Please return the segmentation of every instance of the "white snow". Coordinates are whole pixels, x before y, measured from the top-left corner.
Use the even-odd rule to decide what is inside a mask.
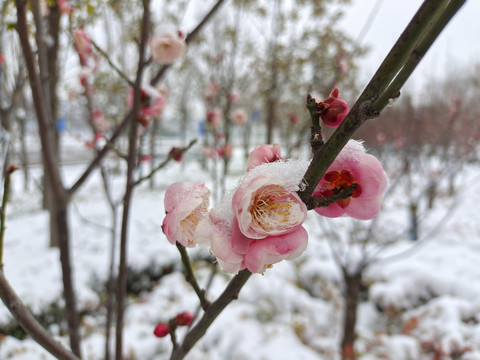
[[[360,359],[431,359],[435,351],[443,353],[445,359],[453,358],[451,354],[463,354],[461,359],[480,359],[480,239],[479,184],[470,181],[456,200],[456,209],[439,231],[433,233],[423,244],[407,255],[373,263],[364,274],[366,289],[359,306],[356,349]],[[355,264],[365,251],[373,253],[380,248],[375,245],[362,246],[351,238],[352,221],[346,219],[332,220],[331,234],[339,234],[339,239],[331,238],[332,246],[327,245],[325,227],[317,221],[318,214],[310,213],[305,225],[309,232],[309,248],[297,261],[276,264],[263,275],[254,275],[240,293],[240,297],[221,314],[187,358],[221,360],[339,359],[339,346],[342,330],[342,274],[332,257],[332,249],[341,250],[342,260]],[[169,338],[158,339],[152,335],[157,322],[165,321],[183,311],[195,312],[198,306],[196,295],[185,281],[177,248],[168,242],[162,232],[161,225],[164,215],[163,195],[167,186],[174,181],[205,181],[210,188],[208,175],[196,164],[192,162],[186,164],[172,163],[157,176],[154,190],[145,183],[135,191],[130,228],[128,263],[133,269],[156,268],[173,265],[173,272],[162,277],[150,290],[129,298],[125,321],[125,352],[133,359],[166,359],[171,349]],[[13,174],[15,190],[7,211],[8,215],[4,254],[5,272],[12,285],[36,315],[54,302],[63,303],[58,249],[48,248],[48,219],[37,190],[22,194],[21,172]],[[104,351],[104,310],[93,284],[106,280],[109,265],[111,213],[105,204],[99,174],[95,175],[75,196],[71,211],[72,255],[79,309],[88,311],[82,325],[84,359],[102,359]],[[379,242],[388,240],[408,218],[400,193],[392,193],[383,208],[389,213],[379,223],[376,233]],[[29,338],[21,341],[11,336],[0,337],[0,359],[53,359]],[[416,245],[402,235],[377,257],[388,259]],[[452,204],[452,200],[440,198],[425,223],[425,234],[428,226],[435,226]],[[223,291],[229,277],[218,272],[206,295],[212,300]],[[195,266],[201,287],[208,282],[212,266],[201,260]],[[82,170],[82,165],[69,165],[63,170],[69,182]],[[12,319],[3,304],[0,308],[0,329]],[[209,255],[206,249],[188,249],[192,257]],[[479,171],[473,165],[465,170],[467,178],[474,178]],[[114,178],[116,195],[123,191],[123,181]],[[63,329],[54,325],[49,331],[57,333]],[[33,175],[39,181],[40,170],[34,168]],[[178,334],[181,339],[184,332],[181,328]],[[59,336],[66,344],[69,339]]]

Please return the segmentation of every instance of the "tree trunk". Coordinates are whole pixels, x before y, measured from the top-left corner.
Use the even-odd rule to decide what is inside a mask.
[[[409,206],[410,226],[409,232],[409,236],[410,240],[418,240],[418,205],[415,203],[411,203]]]
[[[50,214],[56,224],[55,231],[58,235],[58,244],[60,251],[60,259],[62,270],[62,275],[65,302],[66,304],[66,314],[70,339],[70,345],[73,353],[80,357],[80,330],[79,332],[80,320],[77,311],[75,292],[74,293],[73,277],[71,265],[70,243],[67,206],[67,200],[66,198],[62,201],[56,201],[55,212]]]
[[[356,358],[354,350],[355,334],[355,329],[357,318],[357,310],[362,279],[362,274],[361,270],[357,273],[353,274],[349,274],[347,270],[343,268],[343,274],[345,286],[344,301],[345,299],[343,337],[341,344],[342,354],[342,360],[355,360]]]

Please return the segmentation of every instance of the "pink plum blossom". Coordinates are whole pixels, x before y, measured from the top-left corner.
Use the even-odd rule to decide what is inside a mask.
[[[242,95],[238,92],[232,92],[228,94],[228,99],[233,103],[234,103],[240,100],[241,96]]]
[[[84,64],[86,60],[92,52],[92,48],[91,41],[87,34],[86,33],[83,28],[78,28],[80,29],[75,30],[73,34],[74,45],[79,55],[81,64],[83,65]]]
[[[274,264],[283,260],[293,260],[299,256],[305,251],[308,241],[308,234],[302,225],[307,213],[307,208],[296,193],[297,184],[304,172],[304,168],[294,173],[287,170],[292,168],[285,162],[277,162],[259,166],[248,173],[234,192],[215,208],[210,211],[209,215],[199,223],[195,236],[197,243],[202,246],[210,246],[210,250],[216,257],[219,264],[224,272],[235,273],[245,268],[254,273],[263,273]]]
[[[240,126],[242,126],[246,123],[247,119],[247,115],[245,111],[241,108],[234,110],[232,114],[232,119],[234,123]]]
[[[186,47],[186,43],[184,39],[177,33],[170,32],[153,36],[149,41],[150,50],[152,54],[152,59],[153,61],[162,65],[166,65],[171,64],[184,53]]]
[[[110,125],[108,121],[105,118],[102,111],[100,109],[96,108],[93,111],[92,115],[93,115],[92,119],[92,123],[95,128],[104,133],[104,132],[108,131]]]
[[[247,171],[248,171],[255,167],[264,163],[272,162],[277,161],[282,159],[281,154],[281,149],[278,144],[270,145],[266,144],[262,145],[256,147],[249,155],[247,162]]]
[[[231,144],[225,144],[225,146],[217,148],[217,153],[219,157],[226,158],[231,158],[231,157],[233,153],[233,148]]]
[[[175,182],[167,188],[164,201],[166,214],[163,222],[162,229],[170,243],[174,244],[177,242],[186,247],[195,247],[194,234],[199,221],[207,215],[210,191],[204,184],[185,182]]]
[[[72,13],[74,9],[73,8],[69,2],[70,1],[64,0],[58,0],[58,5],[60,13],[64,14],[68,14]]]
[[[328,217],[332,217],[349,216],[361,220],[366,220],[374,218],[378,214],[387,187],[388,179],[379,161],[373,156],[366,153],[361,142],[350,140],[330,166],[318,184],[313,194],[314,195],[327,197],[338,193],[348,186],[355,185],[352,195],[348,198],[339,200],[325,207],[316,208],[315,211],[321,215]]]
[[[0,55],[0,65],[4,64],[5,60],[5,58],[3,54],[1,52]]]
[[[215,109],[211,109],[207,110],[206,119],[207,117],[207,124],[212,127],[215,128],[219,126],[220,126],[222,118],[222,112],[220,109],[216,109],[215,107]]]
[[[140,101],[141,107],[140,114],[147,118],[152,118],[159,117],[163,112],[163,110],[166,104],[166,98],[155,88],[145,85],[140,88]],[[131,109],[133,106],[133,101],[134,93],[133,88],[129,88],[127,95],[127,106]]]
[[[323,108],[320,112],[320,116],[324,124],[329,127],[338,127],[345,118],[349,111],[349,107],[345,100],[338,96],[339,91],[336,87],[330,94],[329,98],[318,104]]]

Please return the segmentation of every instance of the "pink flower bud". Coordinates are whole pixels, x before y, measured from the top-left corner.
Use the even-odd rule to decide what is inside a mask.
[[[176,33],[164,33],[153,37],[149,40],[149,44],[152,55],[152,59],[153,61],[162,65],[166,65],[171,64],[184,53],[186,46],[185,40]]]
[[[193,323],[194,319],[194,315],[191,313],[187,311],[185,312],[179,313],[175,318],[175,324],[178,326],[189,326]]]
[[[155,336],[160,338],[164,337],[170,333],[171,331],[171,330],[170,326],[164,323],[159,323],[155,328],[153,333],[154,333]]]
[[[243,109],[239,108],[240,109],[236,109],[232,114],[232,119],[234,123],[240,126],[242,126],[246,123],[247,119],[247,115]]]
[[[320,112],[320,116],[326,126],[331,127],[338,127],[345,118],[349,111],[349,107],[345,100],[340,97],[338,97],[339,91],[336,87],[331,93],[329,98],[318,104],[323,108]]]
[[[152,87],[144,85],[140,90],[140,103],[141,109],[140,111],[141,115],[147,118],[155,118],[161,116],[161,115],[166,104],[166,98],[156,89]],[[133,88],[129,88],[126,101],[129,108],[133,108],[133,101],[134,93]]]
[[[210,109],[212,110],[208,110],[206,115],[207,119],[207,123],[212,127],[214,128],[218,127],[221,123],[221,118],[222,114],[221,110],[217,109]]]
[[[233,152],[233,148],[232,145],[228,144],[227,144],[223,147],[221,147],[217,149],[217,155],[223,158],[231,158]]]
[[[288,116],[289,120],[295,125],[299,123],[299,118],[296,114],[292,113],[291,112]]]
[[[148,154],[145,154],[140,156],[140,162],[151,162],[152,160],[152,155]]]
[[[0,65],[4,64],[5,60],[5,58],[3,54],[1,52],[0,55]]]
[[[73,34],[74,45],[79,55],[81,64],[84,65],[88,57],[92,52],[92,47],[90,38],[88,36],[85,31],[81,28],[75,30]]]

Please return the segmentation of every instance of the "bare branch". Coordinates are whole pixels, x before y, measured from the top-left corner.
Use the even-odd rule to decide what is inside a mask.
[[[218,0],[217,2],[193,30],[189,33],[185,39],[186,43],[188,44],[193,41],[201,30],[215,14],[226,0]],[[150,83],[153,87],[162,79],[170,65],[163,65],[159,70]]]
[[[0,270],[0,296],[4,303],[16,320],[29,335],[46,350],[58,359],[63,360],[80,360],[78,357],[66,348],[58,341],[53,338],[28,310],[26,306],[15,292],[8,282],[2,270]]]

